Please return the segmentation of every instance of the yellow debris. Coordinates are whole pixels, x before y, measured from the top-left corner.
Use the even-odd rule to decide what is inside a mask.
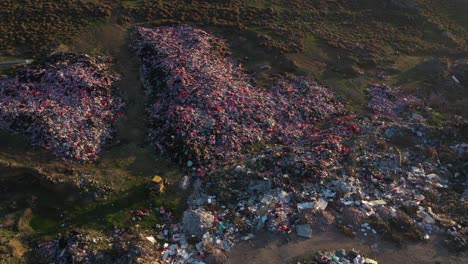
[[[162,177],[157,175],[153,177],[152,181],[156,183],[162,183],[163,181]]]

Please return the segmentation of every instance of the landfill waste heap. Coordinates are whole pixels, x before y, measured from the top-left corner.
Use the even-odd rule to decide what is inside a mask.
[[[320,168],[330,166],[343,155],[348,154],[348,150],[342,142],[359,131],[359,127],[352,122],[353,116],[346,116],[345,108],[331,91],[303,77],[285,76],[269,89],[254,88],[241,65],[232,59],[222,55],[223,42],[204,31],[184,26],[153,29],[137,28],[135,48],[142,61],[142,71],[143,82],[150,92],[154,94],[156,101],[149,109],[149,117],[151,124],[151,141],[161,152],[166,152],[182,164],[186,164],[200,176],[217,171],[221,163],[234,160],[244,163],[249,159],[249,149],[253,146],[265,146],[265,153],[254,153],[257,159],[267,162],[273,162],[272,166],[256,172],[268,178],[289,173],[302,177],[322,177]],[[330,123],[326,129],[319,129],[318,122],[325,120]],[[274,158],[268,153],[279,153]]]
[[[171,157],[186,168],[187,177],[191,182],[192,193],[188,200],[189,207],[181,217],[163,207],[137,210],[133,224],[150,215],[155,215],[160,221],[153,229],[137,231],[116,230],[112,238],[106,239],[119,249],[117,256],[109,256],[106,250],[94,251],[83,242],[90,240],[86,234],[63,236],[63,246],[58,241],[42,244],[35,252],[49,262],[73,258],[78,263],[105,258],[118,264],[120,260],[149,263],[156,258],[168,263],[226,263],[226,254],[237,242],[254,239],[256,231],[265,230],[286,235],[294,233],[305,239],[336,226],[350,236],[371,241],[379,241],[384,238],[399,242],[430,239],[435,234],[443,235],[449,249],[459,251],[466,250],[468,243],[463,204],[468,194],[468,188],[460,188],[466,180],[459,174],[468,154],[468,146],[454,129],[428,126],[416,111],[421,109],[421,102],[412,96],[400,96],[398,89],[382,85],[371,85],[368,90],[368,114],[357,117],[350,114],[343,103],[328,89],[306,78],[290,75],[280,76],[270,88],[255,87],[239,62],[224,55],[226,43],[203,30],[181,25],[136,29],[133,47],[141,61],[141,79],[153,101],[148,107],[149,139],[155,148]],[[377,263],[357,252],[338,250],[334,252],[318,252],[312,256],[312,263]],[[426,156],[430,149],[442,152],[443,147],[454,155],[450,161]]]
[[[454,145],[460,144],[461,137],[448,130],[425,126],[413,111],[422,105],[415,97],[399,95],[397,88],[373,84],[368,90],[370,115],[359,117],[351,116],[337,97],[326,88],[306,78],[289,75],[280,77],[273,86],[268,88],[254,87],[240,63],[224,54],[226,43],[204,31],[187,26],[171,26],[152,29],[137,27],[134,47],[141,60],[141,72],[142,82],[156,102],[149,107],[150,139],[156,149],[167,154],[186,167],[189,175],[194,181],[194,192],[189,200],[190,209],[185,213],[183,221],[186,233],[200,238],[204,246],[214,247],[227,251],[240,239],[251,239],[255,231],[263,229],[287,234],[295,230],[299,236],[310,237],[313,229],[319,231],[336,224],[347,234],[360,237],[386,236],[395,241],[429,239],[434,233],[443,233],[449,236],[448,241],[460,249],[466,245],[466,229],[462,224],[462,215],[445,215],[443,208],[437,202],[451,196],[451,187],[443,176],[451,170],[446,165],[420,155],[420,145],[402,150],[389,146],[395,134],[410,133],[415,142],[423,142],[430,148],[442,143],[434,138],[450,139]],[[184,243],[169,239],[161,249],[165,259],[186,258]]]
[[[86,55],[64,54],[56,54],[47,58],[45,62],[21,70],[13,77],[0,78],[0,128],[24,135],[30,139],[33,144],[50,151],[55,155],[63,159],[81,161],[92,161],[96,160],[106,143],[112,138],[114,131],[114,125],[118,117],[122,115],[123,103],[119,97],[115,95],[113,85],[118,76],[109,70],[110,58],[102,56],[92,57]]]

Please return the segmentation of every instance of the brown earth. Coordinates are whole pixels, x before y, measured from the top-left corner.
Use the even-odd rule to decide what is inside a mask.
[[[468,255],[454,255],[442,246],[443,241],[439,238],[434,238],[430,243],[421,243],[409,244],[402,247],[398,247],[393,244],[382,241],[369,241],[354,239],[348,237],[336,231],[328,232],[314,233],[311,239],[305,239],[297,237],[293,237],[288,241],[284,238],[270,233],[260,233],[253,241],[243,242],[237,245],[228,255],[228,263],[232,264],[243,263],[267,263],[271,264],[282,263],[297,263],[297,260],[303,259],[317,251],[327,250],[332,251],[339,249],[351,250],[353,249],[357,250],[362,254],[383,264],[400,263],[419,263],[423,264],[436,263],[466,263],[468,260]]]

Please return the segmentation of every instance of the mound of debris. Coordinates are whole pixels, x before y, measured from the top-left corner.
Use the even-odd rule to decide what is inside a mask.
[[[358,251],[352,250],[339,249],[334,251],[318,251],[308,255],[310,256],[295,259],[295,263],[304,263],[323,264],[327,263],[344,264],[377,264],[378,262],[370,258],[367,258],[361,255]]]
[[[194,169],[198,169],[198,174],[203,176],[206,171],[218,171],[219,161],[236,160],[241,167],[248,159],[243,155],[256,146],[271,146],[269,153],[255,154],[259,159],[274,160],[271,171],[278,176],[282,166],[298,170],[303,174],[322,166],[328,167],[348,151],[341,142],[360,130],[352,121],[352,117],[336,118],[346,113],[345,108],[329,90],[308,79],[292,76],[285,76],[269,89],[253,87],[241,65],[235,63],[233,59],[223,56],[223,41],[203,31],[186,26],[176,26],[153,29],[137,28],[135,48],[142,61],[142,77],[144,85],[155,95],[156,101],[150,108],[151,136],[152,143],[163,152],[167,152],[178,161]],[[318,121],[330,120],[329,128],[319,129]],[[273,153],[288,154],[287,157]]]
[[[19,133],[29,137],[32,143],[52,152],[57,156],[68,160],[87,161],[92,161],[97,159],[107,141],[111,139],[114,130],[113,125],[122,112],[123,102],[114,94],[113,85],[117,78],[109,69],[110,59],[102,56],[96,58],[85,55],[63,54],[57,54],[48,58],[44,63],[21,70],[14,77],[0,79],[0,128]]]
[[[154,260],[160,258],[159,252],[155,250],[156,246],[154,240],[150,239],[143,234],[136,234],[123,230],[116,229],[111,236],[100,236],[78,231],[73,231],[57,239],[48,241],[38,245],[34,251],[35,260],[39,263],[78,263],[82,264],[93,263],[154,263]]]
[[[153,145],[188,167],[188,172],[195,179],[194,192],[189,199],[190,209],[184,213],[183,233],[180,224],[170,223],[174,228],[165,227],[156,238],[168,246],[161,251],[169,259],[188,259],[185,234],[190,234],[195,241],[197,254],[201,259],[206,250],[220,249],[227,252],[238,241],[252,239],[255,232],[262,229],[282,234],[296,233],[300,237],[309,238],[316,232],[326,232],[331,225],[338,225],[346,234],[374,240],[381,235],[399,241],[430,239],[431,235],[443,232],[456,235],[452,242],[462,247],[466,236],[461,213],[448,215],[443,206],[453,206],[453,212],[461,212],[461,206],[449,205],[461,195],[462,187],[457,194],[445,176],[459,169],[437,161],[437,146],[450,142],[460,144],[461,138],[446,129],[430,127],[423,123],[424,117],[410,110],[421,104],[415,97],[398,95],[398,89],[382,85],[373,85],[369,90],[369,105],[372,115],[359,118],[348,114],[345,108],[329,90],[306,78],[288,75],[280,77],[272,87],[265,89],[253,86],[242,67],[232,59],[223,55],[224,42],[203,31],[186,26],[152,28],[137,28],[134,46],[142,62],[142,81],[155,98],[155,103],[149,107],[151,138]],[[365,259],[356,255],[349,259],[346,254],[339,258],[344,263],[364,263]],[[435,150],[433,158],[420,153]],[[409,142],[398,142],[404,137]]]

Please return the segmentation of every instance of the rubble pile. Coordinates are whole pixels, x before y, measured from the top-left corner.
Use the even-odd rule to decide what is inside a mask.
[[[86,236],[78,232],[73,231],[66,236],[39,245],[36,251],[36,255],[39,262],[44,263],[51,263],[57,261],[57,263],[67,263],[71,262],[82,263],[90,263],[94,261],[94,257],[90,253],[86,251],[86,249],[90,241],[87,241]]]
[[[137,234],[124,230],[116,229],[111,236],[104,236],[78,231],[72,231],[62,237],[43,243],[39,244],[34,252],[34,257],[38,263],[80,263],[84,264],[91,263],[154,263],[154,260],[160,257],[159,253],[156,249],[154,238],[151,236],[145,237],[145,234]]]
[[[336,224],[350,235],[365,237],[387,235],[400,242],[402,237],[409,239],[429,239],[433,233],[444,231],[454,235],[454,243],[466,241],[466,230],[459,216],[447,221],[439,207],[434,213],[437,200],[448,195],[448,181],[442,176],[451,171],[445,165],[432,159],[421,159],[421,144],[434,148],[444,140],[452,139],[454,135],[434,138],[433,133],[445,134],[443,130],[431,129],[421,122],[423,117],[410,111],[419,101],[414,97],[397,95],[398,89],[382,85],[372,85],[369,90],[369,108],[375,114],[360,118],[347,114],[346,109],[329,90],[303,77],[283,76],[269,89],[253,87],[241,66],[232,59],[223,56],[222,41],[203,31],[186,26],[152,28],[137,28],[135,48],[142,61],[142,81],[155,98],[155,103],[150,106],[151,139],[154,146],[186,165],[191,176],[196,176],[195,190],[189,201],[190,209],[184,214],[183,229],[197,240],[197,257],[202,258],[209,247],[228,251],[237,241],[253,239],[255,231],[266,230],[283,234],[295,233],[299,236],[309,238],[314,232],[327,231],[329,226]],[[163,251],[171,260],[185,258],[188,246],[171,237],[171,233],[169,229],[157,238],[168,245]],[[395,137],[404,138],[407,133],[412,136],[405,149],[391,145]],[[349,145],[343,143],[354,136],[354,142]],[[182,227],[178,224],[177,238]],[[403,115],[410,117],[408,121],[402,119]]]
[[[113,130],[113,125],[122,112],[123,103],[113,92],[113,83],[117,78],[109,69],[110,59],[101,56],[96,58],[85,55],[63,54],[57,54],[50,57],[42,64],[21,70],[13,78],[0,78],[0,128],[23,134],[30,138],[32,143],[52,152],[58,157],[82,161],[92,161],[97,159],[107,141],[112,138]]]
[[[349,250],[339,249],[334,251],[320,251],[309,254],[310,256],[299,258],[295,260],[298,264],[302,263],[323,264],[327,263],[342,264],[374,264],[379,263],[373,259],[362,256],[359,252],[354,250]]]
[[[377,114],[387,115],[392,117],[396,117],[411,105],[418,102],[417,98],[410,96],[404,96],[397,94],[397,90],[396,88],[384,85],[372,85],[368,90],[369,97],[370,99],[367,105],[368,108]]]
[[[137,28],[135,48],[142,61],[142,75],[145,86],[155,94],[156,102],[150,107],[151,137],[153,144],[163,152],[167,152],[180,162],[186,164],[193,169],[197,168],[199,176],[203,176],[207,171],[218,171],[219,161],[236,160],[243,164],[247,158],[240,156],[256,145],[273,146],[269,152],[288,153],[288,158],[279,156],[272,171],[279,174],[282,166],[292,168],[305,168],[308,172],[317,167],[327,167],[349,151],[341,142],[360,130],[352,121],[353,117],[336,118],[346,113],[345,108],[328,89],[302,77],[286,76],[269,90],[253,87],[242,67],[233,60],[222,55],[222,41],[201,30],[185,26],[175,26],[153,29]],[[323,129],[319,129],[317,122],[330,119],[330,127]],[[256,155],[261,159],[274,159],[271,154]]]
[[[338,203],[347,207],[342,212],[343,224],[350,229],[352,234],[368,236],[377,233],[384,235],[401,242],[410,239],[430,239],[432,235],[443,234],[447,236],[448,244],[452,243],[451,249],[461,248],[465,245],[468,237],[463,214],[447,214],[447,201],[463,200],[458,184],[463,184],[463,178],[459,179],[458,175],[467,167],[460,158],[442,162],[438,153],[464,138],[452,129],[431,127],[425,124],[422,116],[411,110],[410,106],[418,104],[418,100],[412,97],[394,97],[399,92],[397,88],[386,89],[386,99],[392,98],[389,104],[382,103],[382,109],[370,108],[378,115],[373,115],[369,118],[362,118],[360,123],[363,131],[351,149],[355,169],[351,175],[344,175],[339,184],[347,187],[344,196],[339,197]],[[369,107],[376,98],[376,93],[369,93]],[[452,208],[453,212],[464,207],[460,204],[459,209]],[[454,158],[457,150],[453,150]],[[403,121],[404,116],[410,117]]]

